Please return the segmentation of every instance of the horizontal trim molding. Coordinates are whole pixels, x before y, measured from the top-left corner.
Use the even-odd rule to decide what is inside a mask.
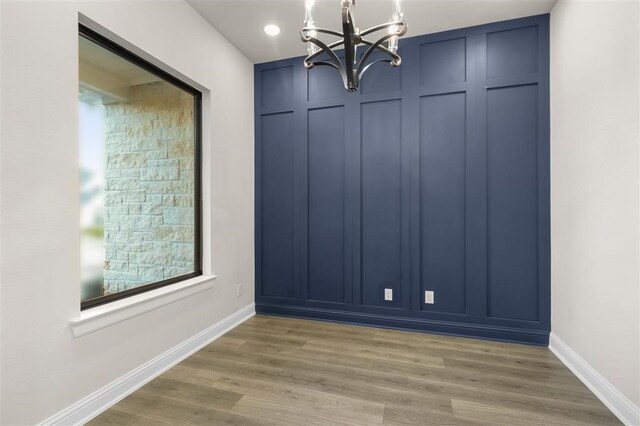
[[[549,349],[610,409],[624,424],[629,426],[640,425],[640,407],[637,406],[624,395],[612,384],[555,334],[551,332],[549,340]]]
[[[318,308],[258,303],[256,307],[256,312],[261,314],[285,316],[380,327],[387,328],[464,337],[471,337],[483,339],[544,346],[548,345],[549,331],[501,327],[488,325],[463,323],[447,321],[441,321],[358,312],[342,311]]]
[[[70,325],[76,338],[126,320],[209,289],[213,288],[216,276],[200,276],[194,278],[119,300],[82,311],[79,316],[70,320]]]
[[[255,305],[252,303],[225,318],[208,328],[163,353],[65,409],[40,423],[40,425],[77,425],[84,424],[113,405],[186,358],[250,318],[255,315]]]

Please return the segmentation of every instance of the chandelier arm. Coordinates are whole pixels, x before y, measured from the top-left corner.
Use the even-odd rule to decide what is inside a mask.
[[[347,78],[344,67],[340,63],[340,67],[334,63],[330,61],[318,61],[313,63],[314,66],[329,66],[336,69],[340,74],[346,87],[347,82]]]
[[[355,90],[357,87],[353,68],[354,64],[354,48],[352,36],[354,32],[353,20],[349,10],[348,6],[342,6],[342,21],[344,46],[345,60],[344,64],[347,81],[346,86],[348,90]]]
[[[360,34],[363,37],[369,34],[394,26],[398,26],[400,28],[391,35],[398,36],[402,36],[407,33],[408,27],[406,23],[403,19],[402,21],[397,21],[384,23],[367,29],[362,31]]]
[[[381,46],[382,43],[386,41],[390,38],[396,36],[393,34],[387,34],[379,39],[374,43],[363,40],[363,43],[369,45],[369,47],[364,54],[359,63],[357,69],[356,74],[359,76],[363,74],[365,69],[369,67],[368,66],[364,69],[366,61],[371,54],[376,50],[380,50],[389,55],[392,59],[387,61],[394,66],[399,66],[400,56],[396,54]],[[377,60],[371,63],[381,62]]]
[[[362,69],[358,75],[358,79],[360,79],[365,72],[374,64],[380,62],[392,63],[393,62],[389,59],[378,59],[374,61],[373,61],[368,64]]]
[[[323,50],[321,51],[327,54],[335,65],[336,69],[340,70],[340,68],[343,68],[342,63],[340,59],[332,49],[323,42],[315,37],[307,36],[303,36],[306,40],[315,44]],[[317,64],[311,61],[314,57],[322,52],[317,52],[316,53],[305,58],[304,63],[305,68],[310,68]]]
[[[309,61],[325,52],[324,48],[323,48],[317,44],[319,43],[313,43],[320,47],[322,49],[318,51],[308,56],[307,56],[306,60]],[[329,50],[333,50],[333,48],[337,47],[343,44],[345,40],[340,40],[336,41],[327,45],[326,45]],[[302,40],[305,42],[309,41],[310,42],[312,41],[310,40],[306,40],[303,36]]]
[[[343,38],[343,34],[339,32],[332,30],[322,28],[310,27],[303,27],[301,31],[301,35],[302,34],[306,32],[317,31],[315,32],[327,34]],[[303,34],[302,37],[306,37]]]
[[[379,50],[388,55],[389,55],[392,59],[390,63],[395,67],[400,66],[401,62],[401,58],[399,55],[388,49],[379,43],[373,43],[363,39],[362,44],[375,47],[375,49]]]

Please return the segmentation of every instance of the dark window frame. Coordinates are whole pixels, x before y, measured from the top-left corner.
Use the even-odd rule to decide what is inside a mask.
[[[109,51],[154,74],[194,96],[194,238],[194,271],[190,273],[111,294],[94,298],[81,302],[81,311],[90,308],[115,301],[180,282],[185,280],[203,275],[202,268],[202,191],[201,187],[202,167],[202,92],[111,40],[82,24],[79,24],[79,35],[95,43]]]

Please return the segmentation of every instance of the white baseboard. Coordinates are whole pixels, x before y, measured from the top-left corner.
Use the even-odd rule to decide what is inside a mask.
[[[632,426],[636,426],[640,425],[640,409],[625,396],[556,335],[550,332],[549,343],[549,348],[581,381],[615,414],[625,425]]]
[[[255,315],[255,304],[252,303],[220,321],[212,326],[172,348],[102,388],[42,422],[41,425],[80,425],[85,423],[178,363],[240,324]]]

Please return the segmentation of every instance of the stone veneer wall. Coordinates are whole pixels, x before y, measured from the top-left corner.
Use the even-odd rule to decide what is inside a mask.
[[[105,168],[105,252],[104,289],[106,294],[193,272],[194,234],[194,113],[193,96],[165,82],[158,82],[132,87],[131,98],[127,103],[106,105]]]

